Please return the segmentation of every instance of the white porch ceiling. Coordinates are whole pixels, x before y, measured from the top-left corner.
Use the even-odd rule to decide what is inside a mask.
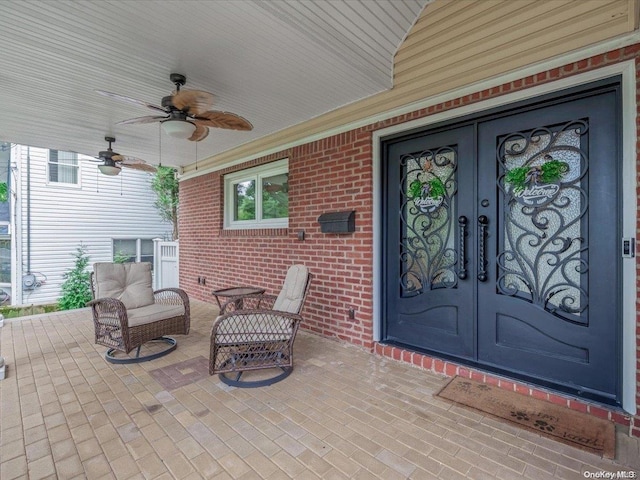
[[[105,134],[116,136],[115,150],[121,154],[143,158],[153,164],[162,164],[187,165],[335,109],[392,87],[393,55],[428,0],[211,0],[207,1],[123,0],[42,1],[0,0],[0,140],[93,155],[106,148]],[[173,71],[187,76],[185,88],[209,91],[217,97],[213,109],[234,112],[250,120],[255,130],[248,132],[213,129],[205,140],[196,143],[161,135],[158,124],[136,125],[115,125],[118,121],[156,113],[151,110],[98,95],[94,90],[105,90],[155,104],[174,89],[168,77]]]

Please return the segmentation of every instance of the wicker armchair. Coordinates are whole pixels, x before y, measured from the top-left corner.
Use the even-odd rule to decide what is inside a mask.
[[[226,384],[239,387],[257,387],[269,385],[286,378],[293,371],[293,345],[299,325],[302,320],[300,315],[309,289],[311,277],[306,266],[295,265],[289,268],[281,291],[278,296],[266,295],[253,295],[243,296],[241,301],[233,297],[221,307],[221,314],[214,322],[212,327],[209,371],[211,375],[218,374],[221,380]],[[275,375],[260,379],[243,381],[241,377],[244,372],[265,369],[276,369]]]
[[[177,347],[176,340],[166,335],[188,334],[190,327],[190,307],[188,295],[181,289],[170,288],[153,291],[152,286],[150,263],[127,263],[123,264],[105,263],[95,263],[91,278],[91,287],[94,300],[88,303],[92,310],[95,332],[95,343],[109,348],[105,356],[108,361],[114,363],[131,363],[147,361],[166,355]],[[141,347],[146,343],[153,341],[162,342],[168,346],[163,350],[151,349],[152,353],[140,356]],[[135,357],[125,355],[137,348]]]

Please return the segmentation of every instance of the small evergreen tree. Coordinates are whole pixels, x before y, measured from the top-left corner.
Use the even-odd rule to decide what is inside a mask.
[[[162,219],[171,222],[173,227],[172,235],[174,240],[178,240],[178,217],[179,195],[179,184],[175,168],[159,166],[152,180],[151,186],[156,195],[156,200],[154,204]]]
[[[67,310],[85,307],[87,302],[89,302],[92,298],[90,283],[90,272],[86,271],[89,261],[89,257],[86,253],[86,248],[81,244],[73,255],[75,258],[75,263],[73,268],[62,275],[65,280],[61,288],[62,294],[58,301],[59,310]]]
[[[115,253],[113,260],[113,263],[120,264],[126,263],[128,262],[130,257],[120,250]]]
[[[0,183],[0,203],[4,203],[8,201],[9,195],[8,187],[7,183]]]

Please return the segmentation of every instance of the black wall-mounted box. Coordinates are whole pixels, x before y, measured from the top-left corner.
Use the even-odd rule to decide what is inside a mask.
[[[323,213],[318,217],[318,221],[320,224],[322,233],[351,233],[355,231],[355,211],[346,211],[342,212],[335,212]]]

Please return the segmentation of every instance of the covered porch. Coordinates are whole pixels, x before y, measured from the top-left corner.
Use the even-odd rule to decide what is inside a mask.
[[[600,472],[640,471],[640,447],[638,439],[618,430],[615,462],[562,444],[433,397],[449,378],[374,354],[362,348],[301,331],[296,342],[295,368],[289,379],[265,388],[239,389],[229,387],[207,373],[209,331],[218,309],[209,303],[193,301],[190,335],[178,337],[179,349],[163,358],[141,364],[115,365],[105,362],[103,347],[94,345],[91,312],[87,309],[8,320],[0,330],[0,351],[7,363],[6,378],[0,382],[0,477],[4,480],[20,478],[164,479],[175,478],[301,479],[490,478],[548,478],[581,479]]]

